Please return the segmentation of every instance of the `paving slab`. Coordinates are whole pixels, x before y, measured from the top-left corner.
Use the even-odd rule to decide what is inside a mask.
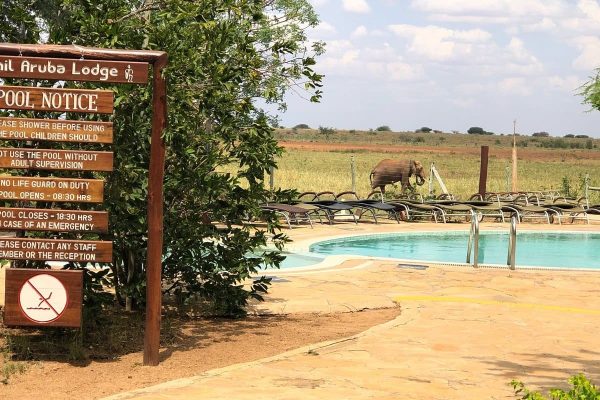
[[[349,258],[332,269],[297,272],[278,271],[273,274],[286,278],[274,283],[266,302],[253,304],[252,311],[257,313],[346,312],[381,307],[401,307],[401,315],[392,321],[372,328],[358,335],[332,342],[318,343],[270,358],[210,371],[200,375],[110,397],[115,399],[363,399],[515,399],[510,383],[512,379],[522,380],[530,387],[544,390],[565,385],[568,377],[581,372],[600,383],[600,358],[598,332],[600,328],[600,272],[519,270],[454,267],[430,265],[425,269],[404,268],[392,261]],[[387,224],[380,226],[363,224],[356,226],[292,229],[295,244],[344,233],[343,229],[357,233],[421,229],[445,229],[434,224]],[[590,231],[598,230],[598,226],[572,225],[561,229]],[[537,225],[532,228],[548,229]]]

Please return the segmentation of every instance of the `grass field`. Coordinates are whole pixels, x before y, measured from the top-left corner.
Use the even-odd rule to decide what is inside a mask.
[[[429,174],[429,166],[434,163],[449,191],[463,199],[478,191],[480,155],[480,145],[488,145],[490,149],[487,191],[509,191],[511,186],[510,180],[511,138],[506,136],[502,137],[453,134],[418,134],[435,136],[422,141],[407,144],[396,138],[404,133],[347,133],[347,140],[331,134],[328,139],[313,133],[289,137],[290,133],[279,131],[280,144],[286,148],[286,152],[278,161],[278,167],[274,175],[275,187],[294,188],[301,192],[330,190],[336,192],[352,190],[352,159],[356,170],[356,191],[363,196],[370,192],[369,174],[374,165],[383,158],[415,159],[421,161]],[[596,147],[596,140],[592,140],[592,149],[575,148],[571,149],[539,147],[535,145],[538,141],[518,148],[518,189],[523,191],[552,190],[565,191],[565,183],[570,186],[570,195],[575,196],[583,195],[583,177],[589,172],[591,186],[600,186],[600,152]],[[427,183],[416,190],[427,196],[429,187]],[[437,195],[442,192],[436,182],[433,189]],[[519,140],[528,141],[539,138],[520,137]],[[586,143],[589,139],[567,139]],[[436,137],[444,137],[442,145]],[[591,200],[600,200],[595,193]],[[494,144],[497,139],[502,141],[500,145]]]

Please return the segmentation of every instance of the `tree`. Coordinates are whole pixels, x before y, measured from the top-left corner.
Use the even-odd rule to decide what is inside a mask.
[[[590,105],[593,109],[600,110],[600,68],[597,68],[595,76],[590,78],[588,82],[582,86],[582,89],[580,93],[584,98],[583,103]]]
[[[303,124],[298,124],[293,127],[292,129],[311,129],[309,125],[302,123]]]
[[[336,133],[336,130],[332,127],[327,127],[319,126],[319,132],[320,134],[325,136],[326,140],[329,140],[330,136]]]
[[[479,127],[470,127],[467,131],[468,134],[488,135],[493,135],[494,133],[489,131],[485,131],[483,128]]]
[[[414,131],[417,133],[422,133],[420,132],[427,133],[428,133],[432,131],[432,129],[428,127],[422,127]]]
[[[481,134],[479,135],[485,134],[485,131],[480,127],[470,127],[467,131],[468,134]]]
[[[376,131],[387,132],[391,132],[391,128],[389,126],[385,125],[381,126],[380,126],[376,128]]]
[[[548,137],[550,136],[548,132],[543,131],[541,132],[536,132],[531,135],[534,137]]]
[[[249,297],[260,298],[270,282],[267,278],[253,278],[263,265],[277,266],[282,259],[278,252],[262,250],[270,236],[274,246],[281,248],[288,238],[279,232],[277,222],[267,215],[267,230],[251,230],[244,222],[247,218],[264,216],[258,205],[272,196],[291,196],[284,192],[271,193],[264,188],[264,176],[281,150],[273,136],[273,118],[255,105],[254,98],[285,107],[282,96],[291,85],[303,85],[312,101],[319,101],[321,76],[313,71],[314,57],[324,51],[321,43],[310,44],[303,30],[319,23],[310,3],[304,0],[235,1],[215,0],[158,0],[142,2],[134,0],[56,0],[25,5],[28,14],[36,16],[48,32],[50,43],[76,43],[84,46],[159,49],[169,53],[169,63],[165,73],[168,83],[169,118],[165,138],[168,148],[165,182],[165,217],[163,274],[167,291],[182,300],[199,296],[218,314],[240,314]],[[145,294],[146,210],[151,91],[148,87],[118,85],[110,88],[115,92],[115,171],[106,177],[105,207],[109,208],[111,233],[103,238],[114,242],[114,261],[110,278],[120,302],[127,297],[143,304]],[[254,281],[247,290],[242,283],[249,278]],[[7,39],[18,42],[19,37],[10,34]],[[94,86],[69,83],[71,87]],[[220,221],[218,228],[209,221]]]

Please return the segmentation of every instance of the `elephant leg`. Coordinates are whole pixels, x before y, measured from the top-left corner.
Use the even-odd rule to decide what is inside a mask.
[[[408,188],[410,188],[410,184],[409,179],[406,175],[407,174],[403,174],[401,177],[401,191],[403,192]]]

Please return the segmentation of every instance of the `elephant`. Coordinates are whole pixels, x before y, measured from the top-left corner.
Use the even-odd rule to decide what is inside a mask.
[[[408,189],[413,190],[413,188],[410,184],[409,179],[412,175],[416,175],[416,184],[420,186],[424,184],[426,178],[423,166],[419,161],[413,160],[404,160],[384,159],[377,164],[371,171],[370,176],[371,185],[372,189],[379,187],[382,193],[385,193],[385,185],[394,183],[400,181],[402,185],[402,191]]]

